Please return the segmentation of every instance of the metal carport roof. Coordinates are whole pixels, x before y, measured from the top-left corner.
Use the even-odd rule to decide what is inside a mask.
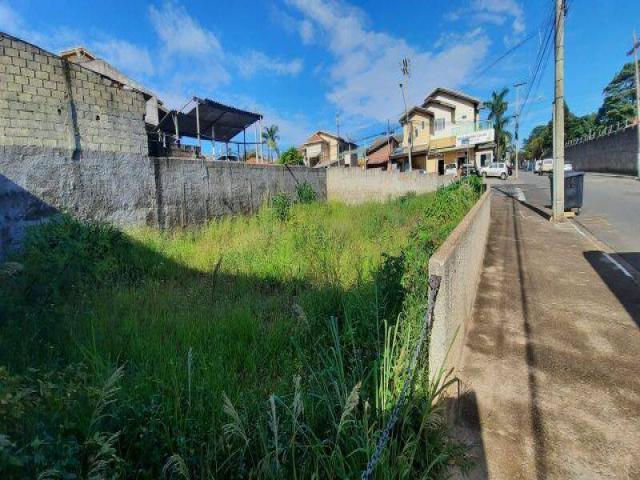
[[[177,130],[180,136],[186,136],[198,139],[198,132],[200,138],[206,140],[214,140],[218,142],[227,142],[263,117],[259,114],[246,111],[219,103],[209,99],[202,99],[193,97],[194,106],[186,113],[173,111],[162,120],[158,126],[161,131],[170,135],[176,135],[176,124],[168,117],[173,117],[177,122]],[[200,125],[198,130],[198,116]]]

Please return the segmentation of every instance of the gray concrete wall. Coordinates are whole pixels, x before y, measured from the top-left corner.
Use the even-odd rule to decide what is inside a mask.
[[[152,158],[138,154],[82,150],[79,155],[74,155],[74,150],[0,145],[0,258],[19,244],[28,226],[44,221],[61,212],[67,212],[79,219],[105,221],[120,226],[135,226],[144,225],[170,227],[201,224],[210,219],[228,214],[249,213],[256,210],[274,194],[286,192],[295,197],[296,185],[306,181],[315,189],[320,200],[326,199],[326,171],[306,168],[164,158]]]
[[[255,211],[277,193],[286,192],[296,199],[296,186],[304,182],[309,183],[317,193],[319,200],[326,200],[326,171],[297,166],[263,165],[229,162],[216,162],[197,160],[158,158],[152,159],[157,196],[157,216],[159,224],[164,227],[170,227],[202,223],[211,218],[238,213],[250,213]]]
[[[638,126],[632,126],[623,130],[575,145],[566,148],[565,161],[573,164],[574,170],[591,172],[614,173],[628,175],[637,175],[637,154],[638,150],[637,135]]]
[[[327,196],[329,200],[336,200],[354,204],[369,201],[382,201],[401,196],[409,192],[424,193],[435,191],[440,187],[449,184],[454,179],[449,176],[441,176],[433,174],[425,174],[414,172],[391,172],[374,169],[363,170],[359,168],[350,168],[337,167],[327,169]]]
[[[430,378],[434,378],[442,367],[446,370],[458,367],[468,323],[471,317],[482,267],[490,223],[490,212],[491,192],[488,190],[430,259],[429,264],[429,275],[441,276],[441,282],[435,305],[433,321],[429,344],[429,360]]]

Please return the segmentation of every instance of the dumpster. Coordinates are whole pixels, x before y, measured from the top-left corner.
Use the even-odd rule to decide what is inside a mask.
[[[584,178],[584,172],[566,171],[564,173],[564,194],[565,210],[574,210],[578,215],[583,204]],[[551,203],[553,203],[553,173],[549,177],[550,181]]]

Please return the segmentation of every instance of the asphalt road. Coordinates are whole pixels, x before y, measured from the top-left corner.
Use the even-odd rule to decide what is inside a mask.
[[[640,181],[630,177],[586,173],[585,177],[584,204],[579,216],[575,217],[575,221],[595,238],[607,246],[640,273]],[[521,172],[519,180],[511,178],[504,182],[491,178],[490,183],[496,186],[503,185],[521,189],[528,203],[535,205],[548,212],[551,203],[548,177],[535,175],[529,172]]]

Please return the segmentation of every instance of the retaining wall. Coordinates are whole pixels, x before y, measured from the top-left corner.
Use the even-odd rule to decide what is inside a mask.
[[[607,135],[565,148],[565,161],[573,164],[574,170],[591,172],[614,173],[628,175],[637,175],[637,159],[638,145],[637,132],[638,126],[631,126],[618,132]]]
[[[483,262],[490,222],[490,211],[491,193],[489,188],[482,196],[444,243],[429,260],[429,275],[436,275],[441,277],[440,287],[435,304],[433,321],[429,343],[429,360],[430,378],[434,378],[442,368],[446,370],[458,366],[466,333],[466,329],[472,313]]]
[[[222,215],[253,212],[274,194],[285,191],[294,196],[297,185],[305,181],[312,185],[321,200],[326,199],[326,171],[302,167],[292,167],[166,158],[153,158],[138,154],[61,149],[0,145],[0,258],[19,245],[28,226],[42,222],[64,211],[79,219],[104,221],[120,226],[137,226],[144,225],[164,227],[196,225]]]
[[[363,170],[359,168],[328,168],[327,173],[327,199],[336,200],[348,203],[359,203],[367,201],[382,201],[401,196],[409,192],[424,193],[435,191],[440,187],[451,182],[453,178],[449,176],[441,176],[434,174],[424,174],[416,172],[391,172],[374,169]]]

